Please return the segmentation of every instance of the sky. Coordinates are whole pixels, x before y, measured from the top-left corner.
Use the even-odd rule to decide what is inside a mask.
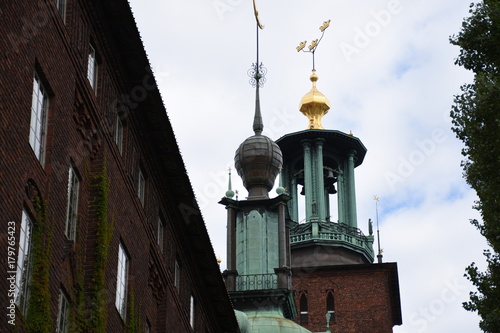
[[[395,333],[437,332],[441,333],[478,332],[479,316],[462,309],[462,302],[467,301],[473,286],[464,276],[465,268],[474,261],[484,270],[483,250],[488,246],[469,220],[480,216],[472,207],[477,197],[463,179],[460,165],[462,144],[451,130],[450,110],[462,84],[472,81],[473,74],[454,64],[460,49],[449,43],[449,37],[459,32],[464,17],[468,16],[469,0],[411,1],[406,0],[309,1],[257,0],[259,15],[264,27],[259,33],[260,60],[267,69],[266,81],[260,93],[265,135],[275,140],[286,134],[306,129],[307,119],[298,110],[299,101],[311,88],[312,54],[295,51],[300,41],[321,38],[320,27],[325,20],[332,20],[316,52],[317,87],[331,102],[331,109],[322,121],[325,128],[350,133],[361,139],[368,151],[363,163],[356,170],[356,191],[359,227],[368,235],[367,219],[378,220],[384,262],[398,263],[403,325],[394,327]],[[256,24],[251,0],[131,0],[131,6],[172,125],[216,254],[222,260],[221,269],[225,268],[226,209],[217,203],[227,190],[229,168],[234,169],[234,154],[240,143],[253,134],[254,90],[248,81],[247,71],[256,60]],[[234,171],[231,181],[242,199],[248,194]],[[380,198],[376,206],[374,194]]]

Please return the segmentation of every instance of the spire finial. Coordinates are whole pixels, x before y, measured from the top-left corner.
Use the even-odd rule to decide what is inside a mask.
[[[383,250],[381,250],[380,245],[380,236],[379,232],[378,213],[378,207],[379,197],[376,195],[374,195],[374,199],[376,203],[376,214],[377,232],[378,250],[377,259],[378,257],[378,263],[382,263],[382,259],[383,255],[382,254]]]
[[[232,189],[231,178],[231,169],[229,166],[228,171],[229,178],[228,185],[228,189],[225,194],[227,198],[231,198],[230,199],[234,197],[235,193]]]
[[[252,67],[248,70],[248,74],[251,78],[249,82],[252,86],[256,88],[255,111],[253,126],[253,128],[255,135],[260,135],[263,130],[263,124],[261,112],[260,107],[260,101],[259,88],[262,87],[265,82],[265,75],[267,71],[263,64],[259,62],[259,29],[263,29],[265,27],[260,20],[258,11],[256,5],[256,1],[254,0],[253,1],[254,14],[256,19],[256,62],[252,64]]]
[[[320,38],[318,39],[313,40],[309,46],[308,45],[308,50],[304,50],[304,49],[306,45],[307,41],[301,42],[300,43],[296,48],[296,49],[299,53],[300,51],[312,53],[313,66],[312,70],[315,71],[315,52],[324,35],[325,30],[329,27],[331,20],[328,20],[323,22],[322,26],[319,27],[319,28],[321,32],[322,33]]]

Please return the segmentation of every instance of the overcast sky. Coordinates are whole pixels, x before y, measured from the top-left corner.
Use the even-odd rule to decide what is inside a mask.
[[[319,26],[326,20],[332,20],[316,53],[318,88],[331,101],[332,109],[323,119],[323,127],[353,134],[361,139],[368,151],[363,164],[356,169],[356,189],[359,227],[367,234],[367,219],[376,220],[374,195],[381,197],[378,205],[381,242],[385,262],[398,262],[403,319],[403,325],[394,329],[396,333],[433,332],[444,333],[479,332],[477,315],[463,311],[461,303],[467,300],[472,286],[463,276],[465,267],[475,260],[484,269],[483,250],[487,244],[468,220],[479,216],[472,208],[476,196],[463,180],[460,165],[462,144],[451,131],[449,114],[454,95],[460,93],[460,85],[472,81],[472,74],[453,64],[460,50],[448,43],[449,37],[459,31],[463,18],[468,15],[469,0],[412,1],[368,0],[347,1],[317,0],[304,1],[258,0],[257,4],[264,29],[260,33],[260,59],[268,71],[261,95],[265,134],[274,140],[288,133],[306,129],[307,119],[297,110],[300,99],[310,90],[311,53],[297,53],[295,47],[302,41],[321,37]],[[227,189],[227,169],[233,166],[234,153],[241,142],[253,134],[254,90],[248,82],[247,71],[256,58],[255,20],[251,0],[186,0],[180,1],[132,0],[131,5],[181,151],[217,256],[222,259],[221,269],[225,268],[226,210],[218,202]],[[233,186],[243,199],[247,193],[234,171]]]

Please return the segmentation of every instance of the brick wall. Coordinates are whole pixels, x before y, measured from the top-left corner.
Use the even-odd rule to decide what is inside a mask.
[[[209,239],[194,198],[175,140],[156,86],[127,2],[123,0],[98,1],[68,0],[65,21],[59,14],[52,0],[36,1],[9,1],[0,8],[0,113],[0,254],[0,308],[8,307],[7,254],[7,221],[14,221],[19,232],[23,207],[35,219],[36,213],[27,183],[33,183],[47,207],[52,238],[49,285],[52,321],[56,325],[59,291],[64,289],[72,303],[72,312],[76,307],[76,287],[82,279],[87,305],[92,301],[94,281],[97,231],[96,178],[106,162],[109,184],[108,219],[114,223],[105,272],[106,289],[101,292],[106,297],[107,332],[124,332],[128,319],[123,320],[115,306],[118,247],[121,242],[129,257],[128,291],[134,290],[140,321],[149,323],[153,332],[192,332],[189,321],[189,306],[191,294],[195,297],[195,331],[217,332],[223,330],[236,332],[236,321],[222,281]],[[44,164],[37,159],[29,143],[33,79],[36,71],[49,95]],[[64,232],[67,210],[68,172],[71,164],[79,177],[78,217],[76,239],[68,240]],[[98,83],[95,91],[87,80],[88,47],[91,42],[96,51],[98,62]],[[119,115],[124,123],[123,152],[118,150],[114,139],[116,119]],[[144,205],[137,197],[137,170],[140,165],[146,177]],[[160,252],[156,238],[158,216],[163,217],[165,223],[164,250]],[[174,260],[181,262],[181,283],[179,289],[173,286]],[[16,326],[19,332],[25,332],[25,319],[17,309]],[[4,313],[0,317],[0,331],[11,328]],[[117,38],[122,32],[129,39]],[[219,302],[216,308],[213,303],[213,298]],[[171,164],[166,169],[164,160]]]
[[[330,323],[331,331],[342,333],[390,333],[394,324],[393,312],[393,301],[391,293],[395,292],[391,283],[393,271],[389,266],[395,264],[370,265],[344,265],[303,269],[297,268],[293,270],[292,281],[298,313],[300,314],[300,298],[303,292],[307,297],[308,309],[307,324],[300,324],[312,332],[325,332],[326,326],[327,296],[330,291],[334,298],[334,314]],[[300,323],[300,315],[294,321]]]

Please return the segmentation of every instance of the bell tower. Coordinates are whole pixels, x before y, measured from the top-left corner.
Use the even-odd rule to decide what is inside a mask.
[[[297,51],[311,52],[313,56],[313,69],[310,78],[313,88],[300,100],[299,109],[308,119],[307,130],[285,135],[276,141],[283,154],[282,184],[292,198],[288,205],[289,213],[294,225],[291,230],[291,243],[294,261],[313,266],[324,264],[372,263],[374,258],[373,244],[374,238],[372,234],[365,236],[358,228],[356,209],[355,178],[355,168],[362,164],[367,150],[360,139],[337,130],[325,130],[321,122],[322,118],[329,110],[331,106],[330,102],[317,88],[318,75],[315,68],[314,53],[331,21],[325,21],[320,28],[321,38],[315,40],[309,45],[308,50],[304,50],[306,42],[303,42],[297,47]],[[328,249],[329,256],[322,256],[313,261],[310,251],[317,252],[318,242]]]
[[[280,183],[290,197],[286,207],[289,219],[292,281],[298,316],[295,321],[313,332],[372,332],[391,333],[394,325],[401,325],[401,315],[397,267],[396,263],[374,263],[373,232],[371,222],[367,221],[368,235],[363,234],[358,223],[356,202],[355,169],[363,163],[367,150],[361,140],[352,134],[323,128],[322,119],[331,109],[330,101],[318,89],[318,77],[315,66],[314,54],[330,21],[325,21],[320,28],[321,38],[312,41],[305,51],[306,42],[301,42],[296,51],[312,52],[313,67],[310,79],[312,88],[300,101],[299,109],[307,118],[307,126],[305,130],[284,135],[276,141],[282,153],[283,161]]]

